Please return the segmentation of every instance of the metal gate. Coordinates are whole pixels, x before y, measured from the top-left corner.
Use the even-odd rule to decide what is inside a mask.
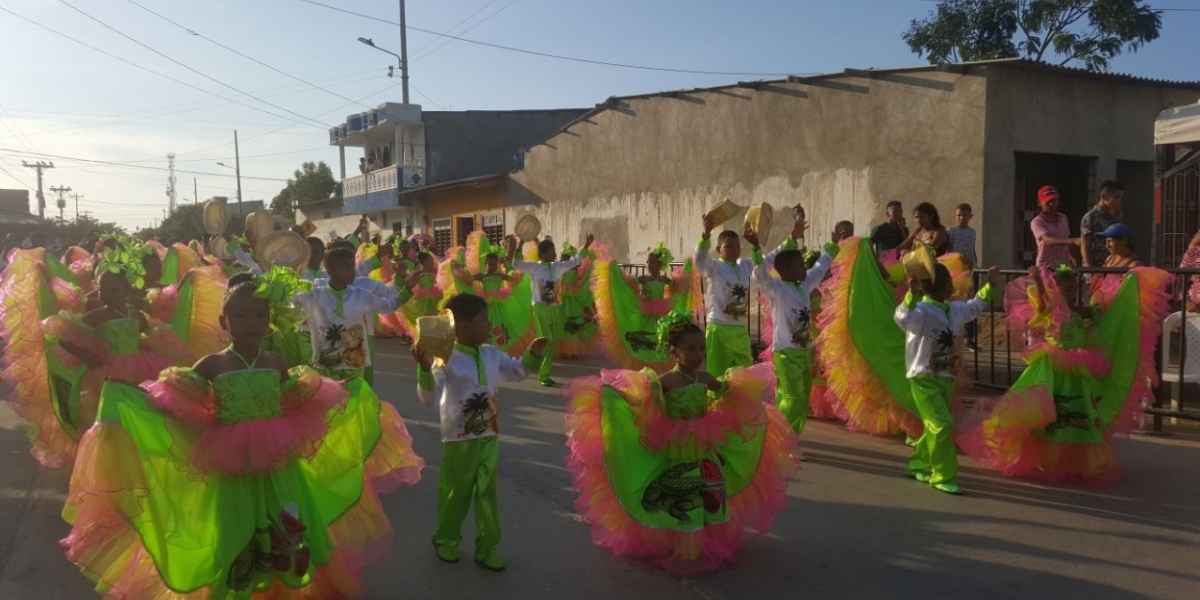
[[[1156,261],[1160,267],[1175,267],[1179,265],[1191,239],[1200,229],[1200,152],[1162,174],[1161,187],[1158,191],[1161,195],[1161,252]]]

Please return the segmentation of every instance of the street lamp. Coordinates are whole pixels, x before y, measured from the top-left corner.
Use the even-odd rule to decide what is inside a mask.
[[[215,163],[218,165],[235,171],[237,180],[237,197],[239,214],[241,214],[243,210],[241,192],[240,172],[240,168],[234,167],[227,165],[222,162]]]
[[[403,103],[408,105],[409,101],[408,76],[407,61],[405,57],[380,47],[374,44],[373,40],[368,38],[358,37],[358,41],[368,46],[391,55],[397,58],[401,74],[402,83]],[[389,77],[392,76],[389,66]]]

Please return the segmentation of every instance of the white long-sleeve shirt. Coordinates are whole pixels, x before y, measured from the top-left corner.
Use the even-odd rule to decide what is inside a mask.
[[[694,257],[694,267],[706,280],[704,295],[707,322],[711,324],[734,325],[744,323],[748,310],[748,289],[753,264],[750,259],[740,259],[734,263],[719,259],[715,259],[710,256],[711,238],[707,239],[702,238],[696,249]]]
[[[911,379],[923,375],[951,378],[955,378],[960,356],[956,341],[957,333],[965,323],[975,320],[987,306],[993,295],[991,285],[985,285],[972,300],[946,303],[928,299],[918,302],[911,290],[895,311],[894,318],[897,325],[906,332],[906,376]]]
[[[549,263],[545,262],[522,261],[518,260],[513,262],[513,268],[530,277],[533,290],[533,304],[540,304],[551,305],[558,304],[558,285],[563,274],[579,265],[582,260],[582,256],[578,254],[568,260]]]
[[[752,260],[757,263],[753,272],[754,281],[760,293],[770,302],[773,326],[772,343],[775,350],[798,348],[805,349],[811,347],[811,294],[822,281],[832,262],[829,252],[823,252],[802,282],[792,283],[771,275],[770,270],[778,253],[796,246],[795,241],[789,240],[757,261],[753,253]]]
[[[418,396],[423,403],[430,406],[437,402],[440,409],[441,436],[443,442],[465,441],[498,435],[498,398],[500,384],[522,381],[534,370],[526,362],[532,358],[528,353],[520,360],[512,358],[495,346],[484,344],[477,348],[456,344],[453,353],[444,365],[434,365],[429,371],[419,368],[418,383]]]
[[[389,297],[380,296],[372,289],[355,283],[340,291],[335,291],[324,281],[318,281],[311,291],[296,294],[294,301],[305,311],[312,333],[311,337],[313,365],[321,369],[344,370],[363,368],[371,365],[370,336],[376,314],[380,312],[394,312],[399,302],[394,294]]]
[[[242,266],[247,268],[253,275],[262,275],[264,272],[260,265],[253,258],[252,254],[241,248],[238,248],[234,253],[236,262]]]

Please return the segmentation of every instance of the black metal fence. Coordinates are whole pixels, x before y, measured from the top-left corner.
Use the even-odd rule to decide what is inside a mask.
[[[1156,395],[1153,405],[1145,408],[1145,412],[1153,418],[1153,431],[1162,431],[1163,418],[1200,420],[1200,406],[1191,407],[1184,386],[1200,384],[1200,360],[1192,359],[1197,367],[1188,369],[1188,356],[1200,352],[1200,316],[1195,307],[1188,307],[1187,290],[1189,285],[1200,286],[1200,269],[1165,269],[1175,277],[1171,293],[1172,316],[1167,321],[1178,322],[1178,327],[1163,330],[1156,352],[1157,371],[1164,379],[1155,389]],[[985,388],[1008,389],[1020,376],[1026,367],[1022,358],[1025,341],[1012,336],[1007,325],[1002,303],[997,299],[974,326],[966,329],[966,340],[970,355],[965,362],[974,384]],[[768,336],[762,330],[763,315],[756,302],[752,302],[746,317],[746,326],[754,343],[755,356],[766,347]],[[1028,274],[1026,270],[1001,270],[997,297],[1002,297],[1003,288],[1014,279]],[[1082,268],[1077,270],[1083,275],[1109,274],[1124,275],[1126,269]],[[622,268],[634,278],[648,273],[644,264],[621,264]],[[972,273],[976,290],[987,280],[987,271],[980,269]],[[1079,285],[1079,302],[1089,293],[1088,285]],[[748,298],[758,298],[751,280]]]

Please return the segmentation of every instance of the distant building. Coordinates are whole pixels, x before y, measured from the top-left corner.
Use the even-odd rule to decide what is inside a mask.
[[[474,194],[446,203],[448,196],[425,192],[425,188],[464,190],[492,177],[502,181],[504,175],[519,167],[518,158],[522,149],[549,136],[587,111],[582,109],[493,111],[423,111],[419,105],[386,103],[376,109],[347,117],[346,122],[330,130],[330,144],[339,147],[344,214],[365,215],[379,228],[408,235],[418,232],[432,233],[441,245],[457,243],[473,230],[488,227],[504,229],[504,195]],[[361,148],[361,154],[352,155],[347,165],[346,148]]]
[[[29,190],[25,189],[0,189],[0,210],[30,214],[31,212]]]

